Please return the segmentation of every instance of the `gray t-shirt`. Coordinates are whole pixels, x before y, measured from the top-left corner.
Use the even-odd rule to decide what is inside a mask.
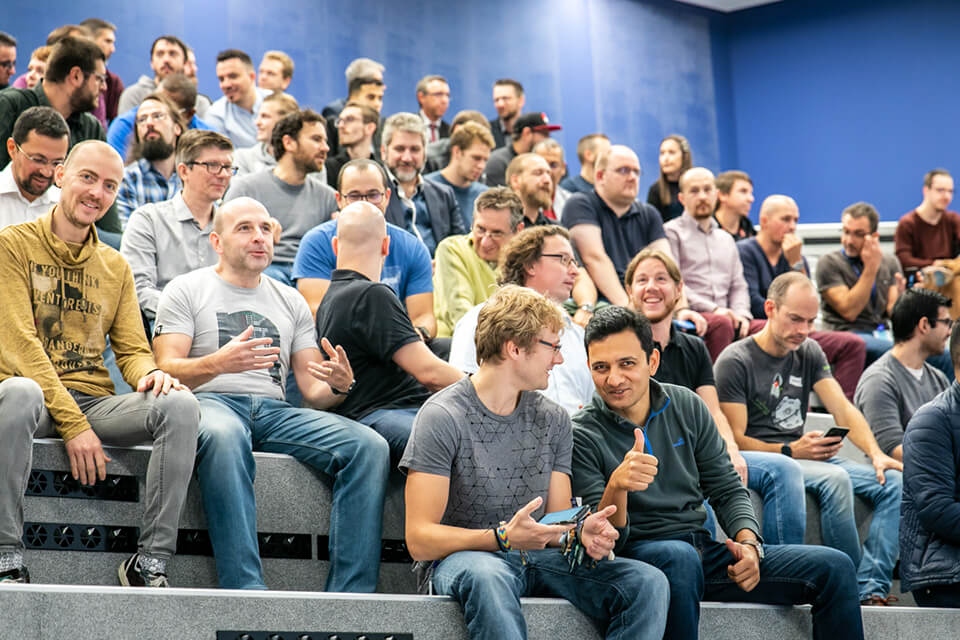
[[[313,323],[307,303],[297,291],[266,276],[261,276],[259,287],[251,289],[235,286],[223,280],[211,266],[175,278],[166,286],[160,298],[153,335],[176,333],[191,336],[193,340],[188,356],[192,358],[205,356],[215,352],[250,326],[254,327],[252,338],[272,337],[272,346],[280,348],[279,359],[274,367],[237,373],[224,373],[195,388],[194,392],[206,392],[261,395],[281,400],[285,398],[285,382],[289,369],[291,355],[307,348],[317,348]]]
[[[749,337],[732,344],[721,353],[714,366],[719,401],[746,405],[748,412],[746,435],[767,442],[789,443],[802,435],[810,392],[814,384],[825,378],[832,377],[830,367],[820,346],[811,339],[805,340],[798,349],[781,358],[774,357],[761,349],[754,338]]]
[[[816,270],[817,284],[821,297],[821,304],[825,327],[831,330],[846,331],[873,332],[881,324],[888,325],[886,309],[890,287],[895,284],[895,273],[902,273],[899,262],[895,256],[884,255],[877,273],[870,298],[864,308],[853,322],[847,321],[829,305],[823,295],[824,291],[837,286],[844,286],[851,288],[856,284],[862,272],[862,261],[848,259],[842,251],[836,251],[823,256],[818,260]]]
[[[403,472],[416,471],[448,477],[450,481],[449,496],[442,524],[470,528],[488,528],[511,518],[514,513],[537,496],[544,498],[544,504],[531,515],[536,519],[543,515],[552,472],[571,473],[572,429],[570,417],[563,408],[537,392],[522,392],[517,408],[508,416],[495,415],[480,401],[470,378],[465,378],[432,396],[419,411],[399,467]]]
[[[912,415],[922,406],[948,387],[949,383],[942,372],[924,361],[919,381],[889,350],[866,369],[858,382],[853,401],[866,418],[881,449],[888,455],[898,446],[902,444],[904,431]]]
[[[234,178],[224,198],[224,202],[243,196],[251,197],[264,205],[270,214],[280,222],[283,228],[280,241],[274,245],[274,263],[293,263],[303,234],[314,227],[330,219],[332,212],[337,210],[334,190],[319,180],[307,179],[303,185],[291,185],[277,178],[271,169]]]

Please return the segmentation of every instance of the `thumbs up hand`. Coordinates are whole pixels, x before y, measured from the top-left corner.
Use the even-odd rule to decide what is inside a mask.
[[[638,428],[635,431],[635,444],[625,455],[623,461],[611,474],[610,483],[616,489],[627,491],[645,491],[653,481],[658,471],[658,459],[652,455],[644,452],[645,448],[645,440],[642,430]]]

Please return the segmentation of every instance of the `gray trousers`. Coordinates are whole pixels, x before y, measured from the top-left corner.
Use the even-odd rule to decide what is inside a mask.
[[[192,392],[175,391],[155,397],[152,391],[97,397],[70,391],[94,431],[105,445],[126,446],[152,444],[153,448],[147,468],[144,515],[138,547],[139,551],[153,557],[168,559],[175,553],[178,525],[194,464],[200,408]],[[34,437],[56,436],[55,427],[45,407],[43,394],[39,385],[29,378],[15,377],[0,381],[0,552],[22,550],[23,500],[32,463],[32,441]]]

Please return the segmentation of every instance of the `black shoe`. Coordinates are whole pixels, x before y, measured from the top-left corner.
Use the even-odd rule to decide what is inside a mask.
[[[152,573],[147,571],[141,567],[141,558],[139,553],[133,555],[120,565],[118,572],[119,581],[122,586],[143,587],[154,587],[163,588],[169,586],[166,574],[160,573]]]
[[[0,584],[25,584],[30,583],[30,578],[29,573],[26,567],[21,567],[0,573]]]

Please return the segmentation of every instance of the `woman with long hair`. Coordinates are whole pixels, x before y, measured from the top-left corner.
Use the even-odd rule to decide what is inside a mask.
[[[661,141],[659,149],[659,157],[660,175],[657,181],[652,184],[648,192],[647,202],[655,207],[660,213],[664,222],[679,216],[683,211],[683,205],[678,201],[679,179],[684,172],[692,167],[692,154],[689,143],[684,136],[677,134],[670,134]]]

